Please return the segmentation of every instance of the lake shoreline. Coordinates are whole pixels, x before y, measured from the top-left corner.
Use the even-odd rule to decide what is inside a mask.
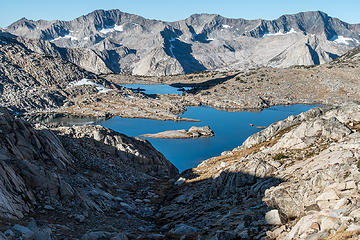
[[[145,118],[126,118],[117,116],[108,118],[100,118],[91,125],[101,125],[105,127],[132,137],[140,137],[147,140],[182,172],[188,169],[195,167],[204,160],[217,156],[238,146],[249,136],[263,129],[255,127],[258,126],[268,126],[276,121],[284,119],[291,115],[295,115],[320,105],[312,105],[297,104],[293,105],[279,105],[257,111],[252,111],[232,112],[220,110],[212,107],[203,106],[187,107],[182,115],[178,116],[181,119],[200,119],[196,121],[180,121]],[[194,138],[180,139],[164,138],[166,139],[150,138],[143,134],[152,134],[171,130],[188,129],[192,126],[209,125],[216,133],[215,137],[194,139]],[[48,127],[58,127],[62,124],[47,124]],[[123,126],[116,126],[123,121]],[[76,116],[82,119],[87,119],[80,116]],[[223,129],[219,124],[225,126]],[[69,117],[75,115],[65,115]],[[295,111],[290,110],[295,108]]]
[[[177,121],[195,122],[199,122],[202,120],[189,118],[180,117],[179,115],[185,114],[186,110],[179,114],[172,117],[167,117],[154,115],[148,116],[135,116],[131,114],[127,115],[126,114],[118,115],[113,114],[110,112],[99,114],[95,112],[93,113],[80,113],[76,112],[64,111],[60,109],[57,109],[52,111],[36,111],[22,114],[18,114],[18,117],[37,116],[35,115],[42,116],[40,115],[57,114],[67,116],[74,116],[78,118],[97,118],[101,119],[108,120],[114,117],[128,118],[135,119],[146,119],[164,121],[172,121],[179,122]],[[195,107],[206,107],[213,108],[220,111],[229,112],[260,112],[267,109],[279,106],[306,105],[304,106],[332,106],[327,104],[317,102],[311,103],[307,103],[297,102],[299,103],[284,104],[270,105],[266,107],[260,108],[225,108],[215,107],[211,105],[185,105],[184,108]]]
[[[277,106],[265,109],[259,112],[227,112],[204,106],[198,107],[186,107],[187,111],[180,116],[200,119],[201,121],[196,123],[180,121],[161,121],[149,119],[140,119],[115,117],[100,123],[104,127],[123,133],[129,136],[139,136],[147,140],[182,172],[183,171],[194,167],[204,160],[221,155],[222,152],[228,151],[239,146],[245,139],[253,134],[262,130],[256,126],[268,126],[291,115],[296,115],[315,107],[319,107],[316,105],[300,105]],[[184,129],[188,129],[192,126],[210,125],[216,136],[209,138],[202,138],[174,139],[168,138],[164,139],[144,137],[143,134],[154,134],[165,131]],[[254,126],[250,126],[252,122]]]

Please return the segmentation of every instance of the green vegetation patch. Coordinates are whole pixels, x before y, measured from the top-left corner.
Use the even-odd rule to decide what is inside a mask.
[[[289,156],[283,154],[283,153],[279,153],[274,156],[273,157],[274,160],[279,160],[289,158]]]

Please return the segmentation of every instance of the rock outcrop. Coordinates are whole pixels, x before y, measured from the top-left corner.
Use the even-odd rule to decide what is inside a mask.
[[[10,108],[14,112],[21,112],[41,110],[50,110],[58,107],[64,104],[67,95],[64,91],[70,82],[80,80],[85,78],[92,79],[97,79],[95,75],[80,68],[76,65],[59,58],[38,54],[30,50],[9,34],[4,34],[0,33],[0,94],[1,92],[0,102],[1,106]]]
[[[183,139],[190,138],[209,137],[214,136],[214,133],[209,126],[199,127],[194,126],[187,130],[183,129],[179,130],[173,130],[152,134],[147,134],[141,135],[144,137],[156,138],[169,139]]]
[[[4,219],[18,219],[23,217],[25,213],[29,213],[39,201],[45,200],[44,196],[48,197],[49,204],[53,204],[61,198],[65,198],[73,195],[74,191],[70,185],[64,182],[62,177],[57,172],[63,172],[72,166],[72,160],[57,137],[49,130],[36,131],[28,124],[21,120],[13,118],[5,109],[0,108],[0,125],[1,137],[0,141],[1,149],[0,153],[1,161],[1,196],[0,218]]]
[[[148,19],[116,10],[98,10],[70,21],[46,21],[42,20],[34,21],[23,18],[6,28],[8,32],[31,40],[21,40],[26,46],[36,52],[54,56],[61,57],[95,73],[115,73],[158,76],[197,72],[208,70],[215,70],[246,69],[259,66],[286,67],[294,65],[311,65],[329,62],[359,44],[359,25],[352,25],[330,16],[322,12],[306,12],[290,15],[284,15],[275,20],[261,20],[230,19],[214,14],[194,14],[184,20],[169,22]]]
[[[75,238],[94,239],[93,236],[119,236],[115,239],[125,239],[133,234],[150,233],[156,226],[149,220],[155,212],[163,189],[159,187],[178,174],[178,170],[158,152],[145,140],[137,138],[131,138],[99,126],[65,127],[52,130],[39,126],[34,129],[29,123],[11,116],[4,108],[0,108],[0,227],[7,230],[1,235],[2,239],[42,239]],[[96,229],[105,231],[103,235],[90,233]]]
[[[313,109],[297,116],[290,116],[286,120],[277,122],[260,132],[250,137],[239,147],[220,156],[202,162],[198,167],[184,172],[174,186],[169,197],[160,211],[161,215],[160,220],[161,228],[173,232],[182,224],[197,230],[190,233],[179,233],[175,236],[197,236],[201,239],[315,239],[355,237],[360,233],[359,202],[359,187],[360,172],[359,168],[360,132],[360,103],[348,103],[340,107],[325,107]]]
[[[112,154],[116,158],[123,160],[123,164],[134,169],[132,171],[139,171],[155,177],[175,177],[178,173],[177,169],[159,152],[146,140],[139,138],[133,138],[113,131],[100,126],[75,126],[71,127],[63,127],[59,129],[64,135],[73,139],[78,139],[81,144],[78,149],[72,149],[73,154],[81,154],[84,142],[80,139],[94,139],[88,141],[86,149],[99,149],[99,152],[105,150]],[[100,156],[101,158],[101,154],[96,154]],[[84,150],[84,156],[86,153]]]

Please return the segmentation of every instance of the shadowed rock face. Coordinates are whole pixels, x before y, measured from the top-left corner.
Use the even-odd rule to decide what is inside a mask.
[[[66,235],[74,237],[93,229],[94,225],[98,225],[98,215],[106,213],[107,218],[114,214],[112,219],[129,231],[139,232],[138,228],[153,224],[139,218],[145,218],[153,215],[155,208],[151,202],[160,197],[155,192],[158,188],[157,183],[177,176],[178,170],[160,153],[154,149],[150,143],[142,139],[129,137],[98,126],[66,127],[57,129],[53,131],[39,126],[36,130],[28,123],[20,119],[16,119],[7,112],[4,108],[0,108],[0,225],[1,229],[11,226],[12,222],[26,221],[31,217],[36,220],[28,226],[31,231],[25,227],[16,225],[11,229],[16,233],[25,230],[34,234],[40,234],[36,221],[42,221],[47,224],[57,224],[67,219],[63,227],[72,226]],[[49,236],[56,229],[47,227]]]
[[[0,141],[1,177],[1,210],[0,217],[12,219],[22,218],[24,214],[29,212],[39,200],[37,194],[41,191],[46,195],[58,200],[61,196],[60,187],[67,191],[68,194],[73,194],[73,189],[67,184],[61,184],[61,177],[52,170],[47,169],[49,165],[60,170],[58,171],[64,171],[70,166],[72,161],[70,157],[66,152],[58,138],[50,131],[44,130],[37,132],[27,123],[21,120],[13,118],[5,109],[0,108],[0,127],[1,137]]]
[[[195,72],[211,69],[227,70],[261,66],[284,67],[295,65],[310,65],[328,62],[359,44],[360,39],[359,35],[360,31],[358,25],[345,23],[322,12],[306,12],[290,15],[284,15],[275,20],[261,20],[229,19],[218,15],[206,14],[195,14],[184,20],[173,22],[166,22],[146,19],[141,17],[116,10],[98,10],[70,21],[36,21],[21,19],[11,25],[5,30],[18,36],[28,38],[22,40],[25,45],[37,52],[59,56],[95,73],[130,73],[140,75],[166,75]],[[31,41],[26,39],[45,40],[47,44],[40,41]]]

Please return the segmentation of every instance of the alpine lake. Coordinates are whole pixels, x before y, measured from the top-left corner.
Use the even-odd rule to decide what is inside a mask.
[[[156,133],[169,130],[189,129],[192,126],[204,126],[209,125],[216,135],[208,138],[184,139],[165,139],[145,138],[182,172],[187,169],[195,167],[202,161],[219,155],[225,151],[231,150],[241,145],[248,137],[275,122],[286,118],[291,115],[297,115],[319,105],[309,105],[297,104],[295,105],[281,105],[272,107],[256,112],[230,112],[218,110],[210,107],[188,107],[186,112],[180,116],[186,118],[201,120],[199,122],[177,121],[167,121],[146,119],[114,117],[97,123],[103,126],[132,137],[138,136],[145,134]],[[181,94],[184,89],[179,89],[166,85],[154,85],[131,84],[122,86],[142,91],[147,94]]]

